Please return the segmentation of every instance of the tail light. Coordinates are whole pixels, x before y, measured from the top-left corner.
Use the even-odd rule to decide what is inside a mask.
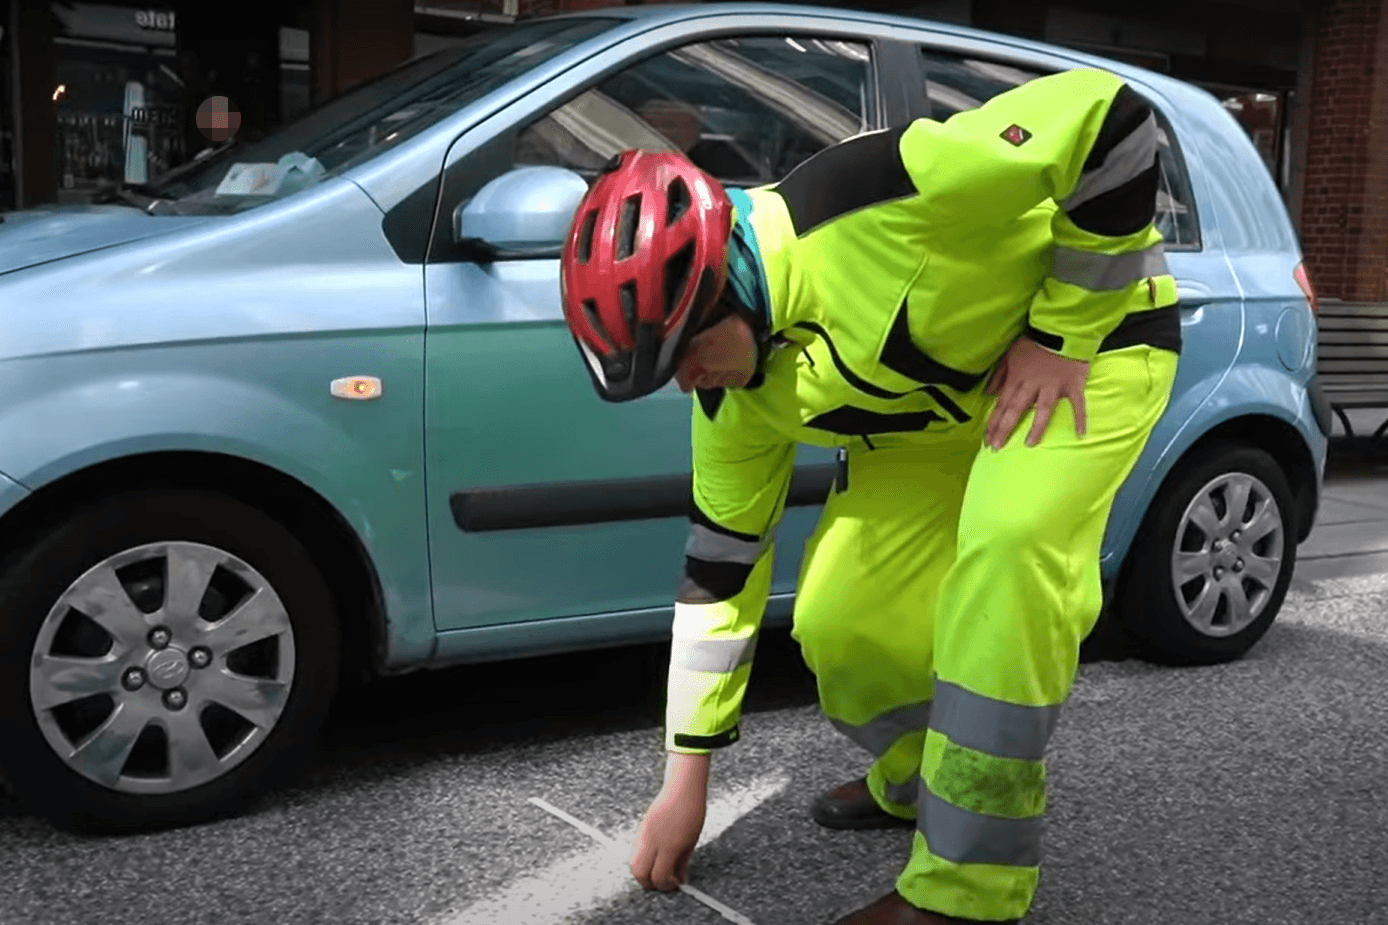
[[[1314,314],[1318,312],[1318,300],[1314,288],[1303,263],[1299,263],[1294,271],[1294,278],[1306,297]]]

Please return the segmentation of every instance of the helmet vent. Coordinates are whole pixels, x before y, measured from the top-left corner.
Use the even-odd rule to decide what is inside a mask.
[[[638,193],[625,200],[623,204],[621,219],[618,235],[616,259],[620,261],[629,258],[634,252],[637,227],[640,211],[642,196]]]
[[[616,347],[608,336],[606,331],[600,319],[595,301],[591,299],[587,299],[580,304],[592,330],[602,342],[605,348],[605,352],[610,353],[616,352]]]
[[[597,217],[597,210],[590,210],[585,217],[580,228],[577,246],[578,263],[586,265],[591,259],[592,243]]]
[[[638,314],[635,282],[626,282],[619,287],[619,296],[623,315],[626,320],[629,330],[634,338],[638,330]]]
[[[687,212],[691,202],[691,197],[687,186],[682,179],[676,178],[669,186],[667,190],[667,216],[666,221],[667,227],[675,224]]]
[[[693,265],[695,250],[694,242],[690,241],[666,261],[664,272],[664,312],[667,319],[671,316],[688,286]]]

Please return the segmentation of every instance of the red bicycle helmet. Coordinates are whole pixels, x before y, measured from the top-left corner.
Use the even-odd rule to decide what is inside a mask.
[[[619,155],[594,184],[578,208],[562,257],[561,288],[565,318],[601,398],[615,403],[641,397],[662,388],[674,375],[690,337],[706,323],[725,283],[725,260],[732,221],[732,204],[721,186],[679,153],[631,150]]]

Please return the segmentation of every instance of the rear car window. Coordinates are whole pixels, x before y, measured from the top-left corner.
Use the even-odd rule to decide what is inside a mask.
[[[925,111],[932,120],[944,121],[956,113],[977,107],[997,95],[1045,74],[1044,70],[959,55],[928,47],[922,47],[922,61],[925,78]],[[1160,109],[1154,105],[1159,127],[1159,181],[1156,228],[1162,233],[1168,250],[1199,250],[1201,246],[1198,220],[1188,174],[1172,126]]]

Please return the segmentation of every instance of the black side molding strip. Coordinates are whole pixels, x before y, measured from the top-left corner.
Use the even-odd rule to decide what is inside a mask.
[[[688,516],[691,508],[689,474],[637,478],[554,483],[462,490],[452,493],[449,502],[456,526],[467,533],[579,525]],[[795,467],[786,502],[787,507],[818,506],[826,501],[838,467],[833,463]]]

